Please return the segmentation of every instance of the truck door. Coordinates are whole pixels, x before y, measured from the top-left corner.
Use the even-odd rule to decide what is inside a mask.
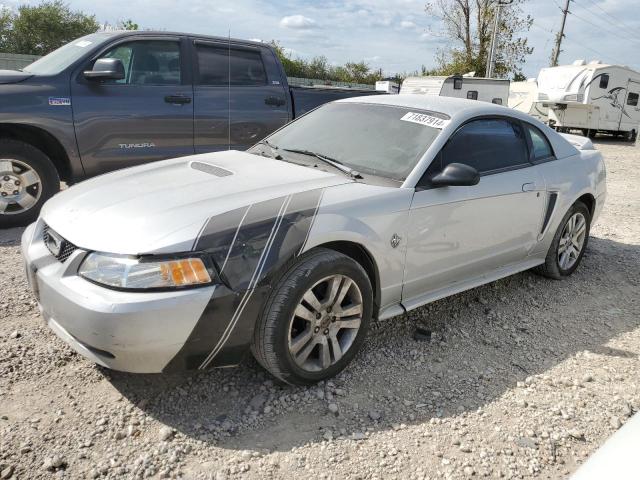
[[[269,50],[251,45],[242,45],[211,41],[195,40],[194,85],[194,116],[195,152],[200,153],[229,149],[244,150],[286,123],[289,119],[289,94],[278,75],[271,68],[273,60]]]
[[[189,72],[185,64],[185,48],[179,37],[144,37],[144,39],[125,39],[108,47],[88,64],[83,66],[71,81],[72,91],[72,104],[77,143],[86,173],[92,175],[141,163],[184,155],[193,154],[193,118],[192,85]],[[125,78],[121,80],[93,81],[84,78],[82,71],[90,69],[96,58],[120,58],[125,68]]]

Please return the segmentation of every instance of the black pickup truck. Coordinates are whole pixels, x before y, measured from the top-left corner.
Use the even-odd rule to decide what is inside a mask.
[[[155,160],[226,149],[245,149],[294,118],[317,106],[335,99],[377,93],[371,90],[290,87],[282,66],[273,48],[267,44],[234,39],[165,32],[102,32],[85,36],[66,45],[19,71],[0,71],[0,227],[26,224],[34,220],[44,202],[58,191],[60,179],[70,183],[105,172]]]

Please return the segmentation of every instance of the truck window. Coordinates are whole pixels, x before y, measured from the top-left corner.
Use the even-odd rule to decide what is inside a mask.
[[[267,84],[267,77],[260,51],[251,49],[243,49],[235,47],[217,46],[202,44],[197,44],[198,68],[198,81],[199,85],[222,86],[259,86]]]
[[[180,47],[178,42],[170,41],[136,41],[124,43],[116,46],[100,58],[117,58],[121,60],[125,69],[125,78],[121,80],[115,80],[108,83],[136,85],[179,85],[181,81]]]
[[[627,105],[632,106],[637,106],[638,104],[638,100],[640,95],[636,93],[629,92],[627,100]]]
[[[472,90],[467,92],[467,99],[476,100],[478,99],[478,91]]]
[[[599,87],[603,89],[606,89],[608,86],[609,79],[609,75],[607,74],[602,74],[599,81]]]

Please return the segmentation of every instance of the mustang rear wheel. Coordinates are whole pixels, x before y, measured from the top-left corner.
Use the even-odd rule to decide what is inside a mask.
[[[366,335],[372,311],[373,294],[369,279],[363,268],[351,258],[331,250],[319,249],[303,257],[289,270],[275,287],[255,330],[252,350],[259,363],[278,379],[291,384],[308,385],[332,377],[345,368],[358,351]]]
[[[587,207],[581,202],[576,202],[563,217],[547,254],[545,263],[536,269],[540,273],[545,276],[556,279],[560,279],[572,274],[578,266],[585,252],[589,236],[591,216]]]

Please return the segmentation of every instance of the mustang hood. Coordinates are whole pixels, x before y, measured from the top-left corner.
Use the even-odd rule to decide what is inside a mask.
[[[193,248],[194,242],[207,219],[230,210],[299,192],[351,182],[346,177],[238,151],[230,151],[178,158],[122,170],[85,181],[58,194],[45,204],[41,217],[49,226],[69,241],[82,248],[112,253],[133,254],[187,251]]]
[[[7,84],[18,83],[33,76],[33,75],[28,73],[12,70],[0,70],[0,84]]]

